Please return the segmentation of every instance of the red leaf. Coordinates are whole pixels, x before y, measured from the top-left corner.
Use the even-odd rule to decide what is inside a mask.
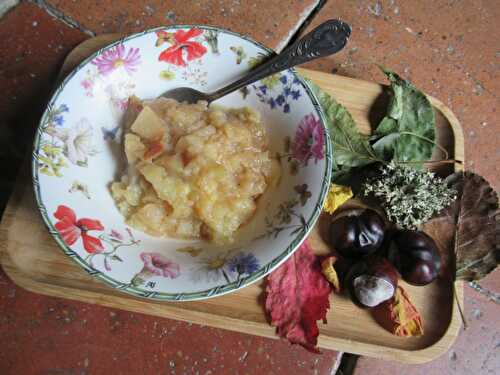
[[[326,313],[330,306],[328,297],[331,291],[331,286],[321,273],[319,258],[314,255],[306,240],[293,255],[267,278],[266,297],[266,309],[271,317],[271,324],[276,327],[277,334],[281,337],[287,338],[292,344],[299,344],[312,352],[319,353],[317,346],[317,338],[319,334],[317,320],[323,320],[326,324]]]

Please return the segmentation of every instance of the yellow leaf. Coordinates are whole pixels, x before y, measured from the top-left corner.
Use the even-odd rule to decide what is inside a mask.
[[[354,196],[350,187],[335,184],[331,184],[323,209],[326,213],[332,214],[344,203],[348,200]]]
[[[332,284],[333,288],[336,293],[340,292],[340,283],[337,272],[336,271],[334,267],[334,265],[337,261],[337,257],[333,256],[328,256],[330,257],[325,258],[321,263],[322,272],[326,279]]]

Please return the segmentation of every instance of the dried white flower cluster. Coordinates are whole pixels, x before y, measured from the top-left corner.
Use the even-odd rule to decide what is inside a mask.
[[[456,191],[448,187],[444,181],[428,170],[419,170],[408,166],[392,163],[382,167],[381,172],[377,177],[370,179],[362,185],[362,192],[365,196],[372,195],[379,200],[389,219],[401,228],[414,229],[427,221],[435,214],[452,203],[456,197]]]

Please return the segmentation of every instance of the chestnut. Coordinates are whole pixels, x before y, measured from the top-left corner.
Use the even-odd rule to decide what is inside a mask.
[[[395,266],[399,271],[403,279],[411,284],[419,286],[427,285],[437,278],[440,271],[441,263],[440,255],[435,241],[428,235],[422,231],[410,230],[399,230],[394,233],[391,239],[388,252],[388,258]]]
[[[383,220],[376,211],[369,209],[354,209],[345,212],[332,220],[329,233],[330,244],[342,255],[348,258],[353,258],[365,256],[374,253],[381,245],[384,239],[384,235],[385,225]]]
[[[394,295],[397,288],[398,280],[398,275],[397,271],[391,263],[386,259],[379,256],[373,255],[363,259],[352,267],[346,279],[346,287],[354,303],[362,307],[374,307],[387,300],[391,299]]]

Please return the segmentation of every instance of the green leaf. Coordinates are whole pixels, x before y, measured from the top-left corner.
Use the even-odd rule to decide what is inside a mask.
[[[327,125],[329,132],[333,150],[333,164],[334,180],[337,176],[344,175],[349,172],[351,168],[364,166],[373,163],[381,161],[371,146],[367,137],[359,133],[352,117],[345,107],[338,103],[330,96],[309,80],[307,80],[310,86],[318,99],[323,110],[327,118]]]
[[[397,132],[398,128],[398,124],[396,120],[394,118],[388,117],[384,117],[384,118],[378,126],[375,132],[375,136],[377,136],[377,134],[388,134],[392,133]]]
[[[375,142],[372,146],[374,150],[378,156],[385,160],[391,160],[393,156],[393,147],[394,143],[399,137],[399,133],[391,133],[379,139]]]
[[[433,108],[426,96],[409,82],[403,79],[393,72],[387,69],[381,68],[391,82],[392,95],[387,114],[374,132],[376,140],[373,147],[377,155],[384,160],[405,161],[422,161],[431,159],[435,144],[435,120]]]
[[[344,180],[349,178],[349,175],[353,168],[354,167],[347,167],[340,165],[334,166],[336,165],[334,165],[332,173],[332,181],[336,181],[335,182],[340,184],[340,181],[344,181]],[[347,186],[350,183],[346,182]]]

